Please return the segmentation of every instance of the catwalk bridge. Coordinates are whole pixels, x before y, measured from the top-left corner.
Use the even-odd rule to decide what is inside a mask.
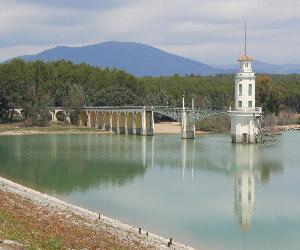
[[[183,106],[182,108],[175,108],[167,106],[124,106],[102,107],[83,107],[83,108],[80,114],[80,126],[92,127],[107,131],[111,131],[116,133],[125,134],[151,136],[154,134],[154,113],[162,115],[170,118],[181,123],[181,130],[182,138],[194,138],[195,132],[195,122],[217,114],[226,113],[226,110],[200,110],[192,108],[187,108]],[[71,113],[66,113],[62,107],[55,107],[51,112],[53,122],[58,120],[58,116],[65,115],[68,123],[72,123],[71,117]]]

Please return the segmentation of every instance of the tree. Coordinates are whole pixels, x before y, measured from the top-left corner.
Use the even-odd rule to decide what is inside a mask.
[[[85,103],[85,93],[82,86],[76,84],[72,84],[74,85],[71,85],[67,95],[66,96],[63,103],[65,113],[70,114],[71,121],[72,119],[77,126],[79,125],[79,123],[80,113]]]
[[[280,115],[279,114],[279,112],[282,108],[283,104],[283,99],[285,95],[286,91],[282,86],[274,85],[276,86],[271,86],[271,90],[269,96],[267,104],[267,106],[271,113],[275,113],[276,116]]]
[[[185,102],[187,107],[191,107],[191,98],[194,97],[196,107],[206,109],[223,109],[233,104],[234,98],[234,88],[233,75],[220,75],[203,77],[191,75],[184,76],[148,77],[137,78],[121,70],[105,68],[104,69],[85,64],[74,64],[68,61],[41,62],[43,61],[28,62],[20,59],[15,59],[0,65],[0,122],[12,122],[14,108],[26,108],[26,116],[38,121],[33,124],[39,124],[40,114],[45,112],[39,109],[39,105],[45,106],[63,106],[67,112],[75,110],[77,114],[73,112],[78,124],[79,112],[83,105],[96,106],[149,105],[153,106],[166,105],[177,107],[182,107],[182,95],[185,94]],[[256,96],[257,106],[262,106],[264,112],[277,114],[283,109],[300,112],[300,74],[284,75],[258,76],[256,82]],[[30,108],[30,105],[38,105],[34,108]],[[45,97],[45,103],[42,102]]]
[[[257,78],[256,83],[256,96],[257,104],[262,106],[263,110],[267,113],[275,113],[276,116],[278,116],[280,110],[283,105],[284,99],[285,96],[287,91],[286,90],[283,86],[277,85],[272,84],[272,79],[268,76],[261,76]]]
[[[31,85],[28,90],[23,103],[23,112],[25,119],[25,125],[28,126],[46,126],[51,118],[50,109],[50,107],[52,103],[50,96],[38,87],[34,85]]]
[[[270,77],[265,75],[257,77],[256,82],[256,100],[257,106],[261,106],[265,112],[269,112],[268,101],[271,90],[272,81]]]
[[[130,89],[126,87],[117,85],[113,85],[102,89],[98,91],[96,99],[94,103],[97,106],[114,106],[133,105],[138,105],[140,104],[139,97]]]

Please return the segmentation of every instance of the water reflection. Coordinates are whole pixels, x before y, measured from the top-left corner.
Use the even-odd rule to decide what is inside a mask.
[[[157,233],[169,233],[188,242],[201,245],[205,237],[210,243],[219,240],[222,244],[229,239],[237,240],[226,249],[237,249],[241,242],[246,246],[246,235],[249,242],[257,227],[257,214],[261,218],[269,214],[268,206],[273,208],[276,201],[273,194],[272,205],[263,202],[274,192],[261,187],[265,183],[272,187],[273,174],[283,174],[283,161],[298,167],[298,155],[290,160],[291,156],[282,145],[267,146],[259,145],[236,145],[230,143],[230,137],[225,135],[212,135],[199,137],[194,140],[182,140],[176,136],[164,135],[149,137],[118,135],[63,135],[37,136],[0,137],[0,175],[40,190],[49,192],[60,197],[95,210],[99,210],[130,223],[135,222]],[[283,194],[288,188],[276,184]],[[296,146],[288,146],[288,151]],[[278,209],[276,214],[282,214]]]
[[[57,191],[70,191],[77,188],[86,189],[93,185],[111,184],[116,185],[122,185],[138,176],[144,175],[148,168],[181,169],[182,182],[192,181],[199,176],[199,171],[207,170],[227,175],[235,176],[236,183],[242,183],[241,188],[246,191],[240,191],[241,196],[241,202],[245,202],[247,197],[246,193],[252,192],[251,203],[254,198],[255,179],[263,182],[267,182],[272,172],[282,171],[282,165],[280,159],[274,159],[265,155],[264,148],[254,145],[234,145],[220,141],[207,138],[201,138],[197,140],[179,140],[174,137],[167,136],[147,137],[107,136],[87,135],[83,136],[69,135],[54,135],[50,136],[31,136],[1,137],[0,166],[0,174],[13,178],[17,177],[28,183],[33,183],[44,188],[52,188]],[[191,174],[189,178],[185,180],[187,171]],[[237,185],[235,191],[239,190]]]
[[[258,158],[256,155],[257,151],[257,147],[253,145],[236,145],[235,150],[235,155],[233,164],[235,167],[235,184],[234,188],[235,192],[235,211],[237,216],[238,216],[241,229],[245,230],[249,228],[251,223],[251,219],[253,211],[255,199],[255,170],[256,172],[259,165]]]
[[[190,182],[190,179],[186,180],[185,181],[186,173],[189,169],[191,173],[191,180],[193,181],[195,177],[195,161],[196,163],[196,173],[205,170],[220,172],[220,174],[232,176],[234,177],[234,190],[233,194],[234,198],[234,210],[244,237],[246,232],[250,227],[254,211],[255,203],[255,188],[256,182],[267,183],[270,179],[272,173],[282,173],[283,169],[283,161],[269,152],[270,148],[264,147],[260,145],[238,145],[232,144],[224,145],[221,151],[216,144],[215,150],[211,150],[211,145],[202,144],[198,145],[196,141],[188,141],[184,140],[181,144],[181,157],[182,181]],[[178,155],[169,152],[156,161],[157,165],[167,167],[165,166],[172,167],[170,165],[176,164]]]
[[[280,159],[270,153],[268,148],[260,145],[232,145],[224,136],[206,137],[197,138],[197,140],[181,140],[173,136],[136,137],[110,135],[106,136],[89,135],[81,136],[72,135],[40,136],[0,137],[0,174],[6,177],[41,190],[56,192],[60,194],[73,192],[79,189],[83,191],[88,190],[93,187],[124,186],[139,178],[143,178],[150,169],[160,169],[169,171],[173,170],[177,171],[183,185],[191,182],[200,183],[201,173],[207,171],[227,176],[234,179],[234,190],[231,195],[234,199],[234,210],[238,219],[241,229],[245,230],[249,229],[253,217],[255,201],[255,183],[266,183],[270,179],[271,173],[282,172],[282,163]]]
[[[87,190],[93,186],[103,185],[104,186],[109,185],[116,186],[124,185],[136,177],[144,175],[146,169],[141,167],[144,156],[140,151],[142,144],[133,142],[124,153],[124,146],[126,143],[126,137],[123,137],[121,141],[112,138],[112,136],[105,137],[105,144],[101,139],[94,135],[80,136],[69,135],[41,136],[31,136],[1,137],[0,164],[0,175],[28,186],[44,191],[63,193],[67,193],[76,190]]]

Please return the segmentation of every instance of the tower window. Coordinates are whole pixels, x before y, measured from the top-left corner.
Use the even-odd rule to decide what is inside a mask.
[[[242,84],[239,84],[239,96],[242,96]]]
[[[242,185],[242,180],[239,176],[238,181],[238,185]]]
[[[248,101],[248,107],[251,108],[252,108],[252,101]]]
[[[241,109],[242,107],[242,101],[239,101],[238,104]]]
[[[252,196],[251,198],[251,192],[248,192],[248,201],[251,201]]]
[[[249,84],[248,93],[249,96],[252,96],[252,84]]]

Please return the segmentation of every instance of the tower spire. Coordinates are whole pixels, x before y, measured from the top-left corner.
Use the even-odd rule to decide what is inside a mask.
[[[245,40],[244,43],[245,41],[244,55],[247,55],[247,21],[245,21]]]

